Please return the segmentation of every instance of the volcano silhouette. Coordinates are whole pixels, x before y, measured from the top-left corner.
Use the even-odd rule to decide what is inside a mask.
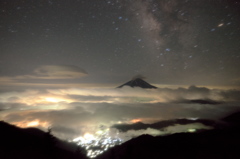
[[[139,87],[147,89],[151,88],[149,89],[154,89],[158,88],[148,83],[140,78],[134,78],[136,79],[131,79],[133,80],[129,81],[126,83],[117,87],[117,88],[121,88],[125,86],[135,87]]]

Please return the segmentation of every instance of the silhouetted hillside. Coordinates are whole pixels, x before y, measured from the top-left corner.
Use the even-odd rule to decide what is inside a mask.
[[[54,159],[82,159],[87,158],[81,152],[82,150],[77,148],[77,146],[71,145],[56,138],[52,136],[50,132],[44,132],[38,129],[34,128],[22,129],[9,124],[5,122],[1,121],[0,124],[0,158],[3,159]]]
[[[240,125],[240,112],[236,112],[222,119],[223,120],[227,122],[231,122],[229,123]]]
[[[116,88],[121,88],[125,86],[135,87],[148,88],[158,88],[156,87],[152,85],[151,85],[145,81],[140,78],[135,78],[137,79],[134,79],[122,85],[121,85],[118,87]]]
[[[199,133],[183,133],[175,134],[167,136],[163,136],[153,137],[149,135],[143,135],[133,139],[119,146],[113,148],[108,151],[100,156],[97,157],[97,159],[239,159],[240,157],[239,149],[240,137],[240,131],[239,127],[234,129],[220,130],[211,130]]]
[[[218,126],[215,121],[201,119],[195,120],[181,119],[165,121],[152,124],[137,123],[132,125],[118,125],[118,129],[122,131],[126,131],[130,129],[138,130],[139,129],[143,129],[147,127],[158,128],[163,128],[175,124],[188,124],[194,122],[202,123],[209,126],[215,127],[217,129],[203,131],[196,133],[180,133],[164,136],[159,136],[155,137],[148,135],[143,135],[132,139],[120,145],[113,147],[95,159],[177,159],[240,159],[239,146],[240,140],[239,111],[222,119],[227,122],[232,126],[225,126],[221,125],[221,130]],[[75,159],[82,159],[87,158],[83,154],[83,150],[69,143],[66,143],[52,136],[50,131],[47,133],[35,128],[22,129],[1,121],[0,124],[0,158],[3,159]]]
[[[216,123],[214,121],[206,120],[197,121],[206,125],[213,126],[217,129],[203,131],[196,133],[179,133],[166,136],[159,136],[155,137],[148,135],[143,135],[136,138],[130,140],[124,143],[109,150],[96,158],[97,159],[239,159],[240,157],[239,147],[240,141],[240,128],[239,111],[223,119],[229,123],[224,123],[227,125],[221,125],[220,128],[216,127]],[[131,129],[137,130],[146,127],[153,127],[158,128],[173,124],[177,122],[183,124],[191,123],[191,121],[184,119],[176,121],[168,121],[151,124],[138,123],[134,125],[121,125],[120,127],[115,125],[119,130],[124,131]]]

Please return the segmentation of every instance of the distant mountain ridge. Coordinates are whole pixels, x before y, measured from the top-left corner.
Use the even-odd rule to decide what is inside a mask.
[[[222,126],[221,124],[213,120],[203,119],[189,120],[191,119],[175,119],[171,120],[167,120],[161,121],[154,123],[150,124],[146,124],[141,122],[139,122],[132,124],[116,124],[111,127],[117,129],[121,132],[126,132],[130,130],[138,130],[150,128],[157,129],[163,129],[170,126],[179,125],[184,125],[191,124],[200,123],[207,126],[214,128],[217,128]]]
[[[124,84],[117,87],[117,88],[121,88],[125,86],[136,87],[138,87],[148,89],[154,89],[158,88],[148,83],[142,79],[140,78],[136,78],[134,79],[133,79],[129,81]]]

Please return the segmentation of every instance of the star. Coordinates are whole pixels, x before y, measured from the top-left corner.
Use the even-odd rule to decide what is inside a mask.
[[[222,23],[218,24],[218,27],[222,27],[224,24],[225,23]]]

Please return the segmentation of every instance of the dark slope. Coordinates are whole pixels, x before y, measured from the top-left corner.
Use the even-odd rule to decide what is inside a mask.
[[[0,124],[0,158],[3,159],[54,159],[52,158],[61,159],[82,159],[86,158],[83,154],[78,151],[76,145],[74,150],[73,148],[66,149],[71,145],[58,139],[54,137],[49,133],[44,132],[38,129],[32,128],[26,129],[22,129],[1,121]]]
[[[240,131],[239,127],[234,129],[220,130],[211,130],[199,133],[193,133],[195,134],[187,133],[182,133],[165,136],[153,137],[149,135],[143,135],[139,137],[133,139],[119,146],[113,148],[108,151],[97,158],[98,159],[151,159],[211,159],[239,159],[240,157],[239,149],[240,137]]]
[[[240,128],[239,111],[223,119],[233,126],[227,126],[227,124],[224,128],[204,131],[197,133],[181,133],[165,136],[161,136],[155,137],[148,135],[143,135],[128,141],[122,144],[111,149],[105,153],[97,157],[96,159],[118,159],[122,158],[127,159],[187,159],[240,159],[239,145],[240,141]],[[206,124],[214,125],[214,122],[205,121],[201,121]],[[141,127],[145,125],[142,124],[137,124]],[[181,122],[186,123],[186,120]]]
[[[137,87],[146,88],[154,89],[158,88],[156,87],[152,85],[151,85],[143,80],[139,78],[135,78],[137,79],[134,79],[122,85],[121,85],[118,87],[116,88],[122,88],[124,86]]]
[[[233,124],[237,124],[240,125],[240,112],[236,112],[222,119],[224,121],[229,122]]]

